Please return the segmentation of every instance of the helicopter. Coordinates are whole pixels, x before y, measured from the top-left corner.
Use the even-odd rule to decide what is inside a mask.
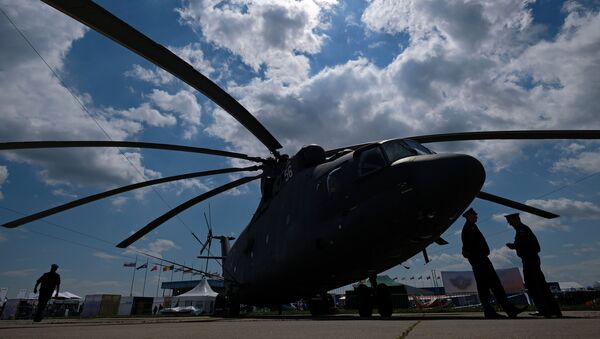
[[[155,42],[93,2],[85,1],[43,0],[49,5],[103,34],[164,69],[205,95],[237,120],[267,148],[271,155],[265,158],[233,152],[198,147],[131,141],[32,141],[0,143],[0,150],[82,147],[131,147],[206,154],[244,160],[257,165],[188,173],[136,183],[86,197],[3,224],[11,228],[114,195],[157,184],[224,173],[261,172],[257,175],[243,177],[203,193],[160,216],[118,244],[118,248],[126,248],[174,216],[220,193],[259,180],[262,194],[257,210],[236,241],[230,247],[228,237],[220,237],[222,245],[223,276],[226,288],[222,297],[229,315],[238,315],[240,304],[262,305],[281,304],[303,298],[312,298],[311,313],[324,314],[329,301],[326,291],[375,275],[399,264],[419,253],[428,261],[426,248],[433,243],[441,244],[448,243],[441,237],[476,197],[547,218],[557,218],[556,214],[482,191],[486,171],[476,158],[462,154],[439,154],[423,145],[428,143],[470,140],[515,139],[598,139],[600,134],[598,130],[506,131],[472,132],[416,136],[371,142],[327,150],[318,145],[307,145],[291,156],[279,153],[282,145],[252,114],[221,88],[163,46]],[[374,298],[381,315],[389,317],[391,298],[385,286],[372,284],[373,292],[364,285],[359,286],[359,314],[370,316]]]

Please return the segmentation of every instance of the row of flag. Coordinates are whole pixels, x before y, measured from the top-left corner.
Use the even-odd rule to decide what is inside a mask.
[[[162,271],[172,271],[177,272],[192,273],[193,269],[192,268],[188,268],[180,267],[175,268],[175,265],[172,265],[168,266],[162,266]],[[133,267],[137,269],[135,270],[143,269],[148,267],[148,263],[141,264],[138,268],[136,262],[127,262],[122,265],[125,267]],[[156,271],[159,269],[159,265],[155,265],[150,269],[151,273],[152,271]],[[193,274],[201,274],[197,272]]]
[[[403,277],[399,280],[415,280],[415,277],[413,276],[409,277],[411,278],[405,277]],[[429,280],[433,277],[429,276],[425,276],[426,280]],[[417,280],[422,280],[423,278],[423,276],[419,276],[418,278],[417,276]],[[441,279],[440,275],[439,277],[438,275],[437,279]]]

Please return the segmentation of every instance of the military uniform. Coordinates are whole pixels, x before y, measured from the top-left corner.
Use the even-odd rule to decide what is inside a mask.
[[[511,317],[515,317],[520,311],[513,304],[508,301],[505,291],[495,270],[488,256],[490,252],[487,242],[475,223],[467,220],[464,225],[461,235],[463,246],[462,253],[465,258],[467,258],[472,267],[476,282],[479,296],[486,317],[490,318],[499,316],[492,307],[490,301],[491,296],[490,289],[491,289],[496,299],[507,314]],[[469,212],[477,214],[471,209],[462,216],[466,216]]]
[[[561,316],[561,312],[559,307],[550,290],[540,266],[541,262],[538,254],[540,251],[540,246],[536,237],[529,227],[522,223],[519,218],[515,227],[516,232],[515,239],[513,244],[507,244],[508,247],[516,250],[516,254],[522,259],[524,279],[528,292],[540,314],[544,316],[553,316],[551,315]],[[506,215],[507,219],[513,218],[517,215]]]

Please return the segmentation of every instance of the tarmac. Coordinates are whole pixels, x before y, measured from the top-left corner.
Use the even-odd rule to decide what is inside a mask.
[[[483,319],[483,314],[475,312],[461,313],[404,313],[394,314],[391,318],[383,319],[376,316],[366,319],[350,314],[343,314],[314,318],[307,316],[261,316],[230,319],[203,316],[197,317],[143,317],[121,318],[71,319],[45,319],[40,323],[34,323],[30,320],[0,320],[0,338],[100,338],[104,339],[115,338],[299,338],[307,339],[332,338],[600,338],[600,311],[572,311],[563,313],[564,318],[539,318],[527,315],[520,316],[516,319],[501,319],[489,320]]]

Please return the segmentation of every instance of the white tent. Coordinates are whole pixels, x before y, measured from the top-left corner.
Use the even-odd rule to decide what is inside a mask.
[[[218,293],[213,291],[205,278],[203,278],[198,285],[191,290],[178,296],[173,297],[172,305],[180,307],[184,307],[193,306],[197,310],[199,314],[211,314],[214,310],[214,304]]]
[[[59,292],[58,298],[72,299],[83,299],[79,296],[74,294],[67,291],[63,292]],[[55,291],[54,294],[52,295],[55,295]]]
[[[83,299],[79,296],[74,294],[67,291],[63,291],[65,292],[59,292],[58,297],[60,299]],[[38,293],[34,293],[30,292],[28,296],[28,299],[38,299],[39,295]],[[56,292],[56,290],[52,292],[52,298],[55,298]]]

